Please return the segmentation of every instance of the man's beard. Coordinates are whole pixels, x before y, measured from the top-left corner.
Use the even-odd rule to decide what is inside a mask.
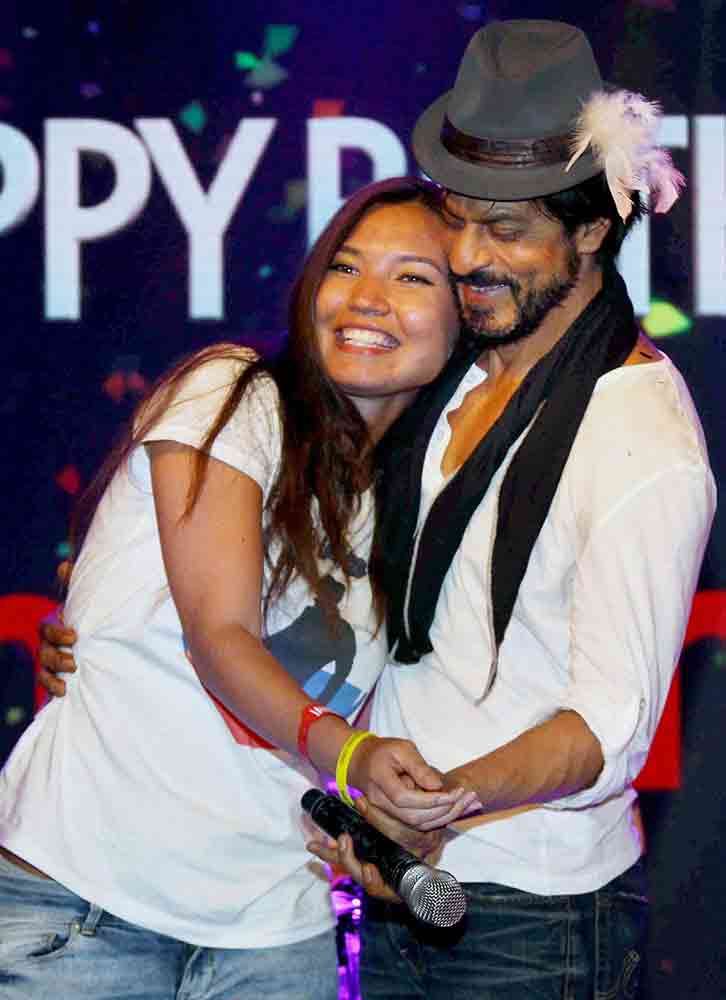
[[[517,319],[511,327],[494,333],[487,329],[487,320],[495,314],[495,309],[470,309],[463,314],[463,336],[482,349],[496,348],[523,340],[535,332],[550,312],[564,301],[576,283],[579,271],[580,258],[574,246],[570,243],[566,260],[566,277],[555,277],[545,288],[531,289],[522,297],[521,285],[512,278],[502,280],[489,275],[483,285],[503,284],[509,286],[517,311]],[[477,284],[475,275],[467,275],[462,283]]]

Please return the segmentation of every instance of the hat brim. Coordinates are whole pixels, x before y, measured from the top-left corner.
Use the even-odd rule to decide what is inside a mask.
[[[427,176],[437,183],[455,193],[479,199],[502,201],[530,200],[570,188],[602,171],[596,163],[589,148],[581,155],[569,171],[565,171],[566,163],[532,167],[492,167],[460,159],[452,155],[442,144],[441,132],[451,92],[449,90],[426,109],[416,123],[412,137],[412,147],[417,163]]]

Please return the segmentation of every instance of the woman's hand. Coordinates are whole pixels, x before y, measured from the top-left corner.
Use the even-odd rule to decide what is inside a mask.
[[[60,618],[56,620],[46,620],[40,624],[39,631],[41,642],[39,650],[40,669],[37,677],[38,681],[51,696],[63,697],[66,692],[66,682],[58,674],[76,672],[76,666],[73,656],[60,647],[71,647],[75,644],[77,637],[74,630],[65,626]]]
[[[306,845],[308,850],[322,860],[344,871],[364,888],[369,895],[390,902],[400,902],[398,895],[383,880],[377,867],[369,862],[362,862],[356,857],[351,837],[346,833],[335,839],[317,832]],[[428,864],[435,864],[440,854],[444,836],[443,829],[425,833],[400,822],[370,803],[364,796],[355,800],[356,808],[366,820],[387,836],[401,845]]]
[[[356,748],[351,761],[349,773],[349,784],[361,790],[365,795],[369,804],[405,826],[420,831],[429,831],[452,822],[471,809],[476,794],[459,785],[450,783],[445,787],[443,775],[426,762],[412,741],[369,737]]]

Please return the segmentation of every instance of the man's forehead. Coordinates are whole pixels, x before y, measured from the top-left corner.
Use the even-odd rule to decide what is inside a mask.
[[[483,222],[506,218],[530,218],[536,211],[536,203],[532,200],[506,201],[496,201],[489,199],[479,199],[451,192],[447,192],[444,199],[445,208],[452,214],[468,221]]]

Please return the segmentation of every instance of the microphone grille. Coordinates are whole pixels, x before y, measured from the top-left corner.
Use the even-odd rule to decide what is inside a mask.
[[[466,898],[462,886],[452,875],[445,871],[431,868],[423,864],[410,867],[404,875],[399,886],[398,891],[416,917],[420,920],[439,927],[450,927],[458,923],[466,911]]]

